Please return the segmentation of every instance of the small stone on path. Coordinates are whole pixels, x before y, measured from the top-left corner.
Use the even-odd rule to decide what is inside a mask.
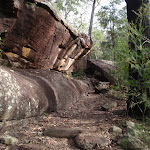
[[[114,126],[110,128],[109,131],[111,139],[115,140],[116,138],[122,135],[122,129],[116,126]]]
[[[110,102],[106,103],[106,104],[102,106],[102,110],[107,111],[108,111],[113,108],[117,107],[117,103],[115,102]]]
[[[19,140],[17,138],[10,136],[5,136],[0,138],[0,143],[8,145],[15,145],[19,143]]]

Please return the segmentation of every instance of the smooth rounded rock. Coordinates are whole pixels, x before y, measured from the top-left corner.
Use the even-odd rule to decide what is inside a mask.
[[[106,103],[106,104],[102,106],[102,110],[107,111],[108,111],[113,108],[117,107],[117,103],[115,102],[110,102]]]
[[[9,145],[15,145],[19,143],[19,140],[17,138],[10,136],[5,136],[1,138],[0,139],[0,143],[6,144]]]
[[[106,138],[101,135],[94,133],[82,133],[78,135],[75,139],[76,144],[81,148],[86,150],[91,149],[98,148],[102,148],[107,147],[110,143],[111,145],[111,141],[110,140]]]
[[[114,126],[110,128],[109,131],[111,139],[116,140],[114,139],[118,137],[121,136],[122,132],[122,129],[116,126]]]
[[[135,123],[131,121],[126,121],[126,124],[127,128],[134,128],[135,127]]]
[[[59,127],[55,128],[51,127],[52,128],[45,129],[44,134],[45,135],[50,137],[63,138],[72,138],[76,136],[80,133],[81,133],[81,130],[79,129],[65,128],[57,128]]]

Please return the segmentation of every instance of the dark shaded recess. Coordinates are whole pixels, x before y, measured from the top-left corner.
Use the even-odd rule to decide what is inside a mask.
[[[145,107],[145,103],[144,102],[138,105],[136,105],[132,108],[130,108],[130,105],[132,101],[136,102],[140,102],[138,101],[141,99],[134,97],[134,99],[132,100],[133,96],[129,96],[129,100],[127,102],[127,112],[129,116],[130,114],[130,116],[135,118],[138,119],[143,119],[144,116],[145,118],[145,116],[150,118],[150,109]],[[136,98],[136,101],[135,100]]]
[[[137,17],[138,17],[136,13],[138,13],[138,11],[142,4],[146,5],[144,7],[148,5],[149,1],[150,0],[125,0],[127,4],[127,18],[129,22],[131,22],[135,23],[137,21]],[[148,37],[149,39],[150,37],[150,30],[149,21],[149,17],[147,15],[149,14],[143,14],[143,20],[144,18],[143,25],[144,29],[145,27],[144,35]],[[138,24],[137,22],[137,26],[138,28]],[[149,13],[148,11],[147,13]]]
[[[35,3],[35,0],[24,0],[25,4],[27,2]]]
[[[48,113],[56,111],[56,102],[54,92],[53,90],[45,81],[38,77],[36,77],[37,78],[36,81],[38,81],[38,82],[42,88],[43,89],[44,89],[45,94],[48,100],[49,105],[47,111],[46,112]],[[33,77],[34,80],[35,77]]]
[[[72,30],[67,27],[61,19],[62,26],[63,24],[65,26],[68,31],[69,29],[69,32],[72,38],[75,40],[77,37],[72,31]]]
[[[25,46],[23,47],[29,48],[34,51],[36,52],[36,50],[29,46]]]
[[[39,7],[43,8],[44,9],[50,13],[55,19],[57,22],[58,20],[52,10],[46,5],[41,3],[40,3],[35,4]]]
[[[0,35],[2,39],[6,37],[5,34],[7,32],[1,32]]]
[[[0,12],[8,17],[12,18],[10,17],[16,18],[17,16],[17,8],[14,7],[14,3],[13,0],[0,0]]]
[[[137,18],[137,14],[136,16],[135,11],[136,13],[139,8],[140,8],[142,1],[143,0],[125,0],[127,4],[127,18],[129,22],[135,22]]]

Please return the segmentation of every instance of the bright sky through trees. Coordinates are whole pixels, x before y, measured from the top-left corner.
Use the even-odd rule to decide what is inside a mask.
[[[109,4],[110,0],[101,0],[101,6],[104,6]],[[122,9],[125,5],[126,7],[126,4],[124,0],[120,5],[117,6],[118,9]]]
[[[110,0],[101,0],[101,5],[104,6],[109,4]],[[119,7],[121,8],[125,6],[126,5],[125,0],[124,3],[123,1]]]

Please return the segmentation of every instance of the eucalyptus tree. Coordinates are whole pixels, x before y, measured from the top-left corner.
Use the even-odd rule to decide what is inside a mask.
[[[96,0],[93,0],[93,3],[91,15],[89,29],[88,34],[91,38],[92,32],[93,22],[94,16],[95,6],[96,4]],[[87,55],[87,60],[91,59],[90,58],[90,54]]]
[[[97,15],[100,26],[103,29],[105,33],[105,39],[102,44],[103,53],[104,59],[115,59],[114,50],[114,49],[116,45],[116,39],[118,36],[122,36],[122,32],[118,32],[124,28],[126,20],[126,14],[125,7],[120,9],[118,8],[122,1],[124,0],[110,0],[109,4],[105,6],[102,6],[100,10],[98,11]]]
[[[88,33],[88,30],[90,22],[90,16],[92,5],[96,3],[96,1],[97,1],[97,5],[96,5],[92,8],[98,7],[96,6],[100,4],[100,0],[55,0],[51,0],[51,4],[56,8],[60,15],[61,15],[78,30],[81,32],[83,31],[84,32]]]
[[[68,19],[68,15],[69,17],[70,13],[73,13],[73,15],[77,15],[79,12],[78,8],[81,7],[81,2],[83,1],[79,0],[74,1],[76,0],[54,0],[56,1],[51,1],[51,2],[60,14],[66,19]]]

